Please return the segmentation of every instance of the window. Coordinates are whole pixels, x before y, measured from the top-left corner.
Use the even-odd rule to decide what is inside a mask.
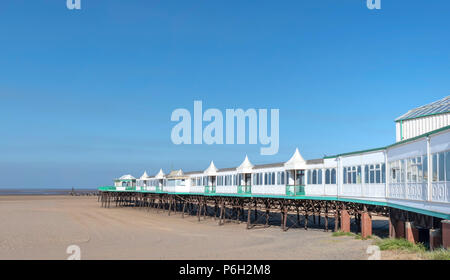
[[[354,166],[350,169],[352,170],[351,173],[352,174],[350,178],[351,178],[351,182],[352,184],[356,183],[356,174],[357,176],[356,171],[356,167]]]
[[[331,180],[330,175],[330,171],[331,170],[327,169],[325,171],[325,184],[330,184],[331,181],[330,178]]]
[[[336,170],[334,167],[331,172],[331,184],[336,184]]]
[[[320,168],[318,171],[318,184],[322,184],[322,171]]]
[[[383,163],[381,169],[382,167],[382,183],[385,183],[386,181],[386,170],[385,163]]]
[[[343,178],[344,180],[344,184],[361,184],[362,182],[362,170],[361,166],[354,166],[350,167],[344,167],[344,174]],[[332,184],[336,183],[335,173],[335,169],[333,169],[331,178]]]
[[[376,164],[378,165],[375,165],[375,182],[377,183],[381,183],[381,173],[380,164]]]
[[[310,184],[312,183],[311,176],[311,170],[308,170],[307,175],[308,179],[307,177],[307,183]]]
[[[438,166],[439,170],[439,175],[438,177],[440,182],[446,181],[445,180],[445,154],[446,153],[443,152],[439,153],[439,162]]]
[[[361,172],[361,166],[358,166],[357,168],[356,183],[356,184],[360,184],[362,183]]]
[[[374,165],[370,165],[369,168],[369,181],[370,183],[374,183],[375,181],[375,172]]]
[[[446,176],[445,174],[446,181],[450,181],[450,151],[447,151],[445,154],[445,160],[446,158],[445,162]]]
[[[364,181],[367,185],[369,182],[369,169],[368,165],[365,165],[364,171],[365,175],[365,181]]]
[[[432,159],[432,181],[435,182],[437,181],[438,175],[437,176],[438,170],[437,166],[438,164],[438,154],[433,154]]]
[[[344,184],[347,184],[347,169],[345,166],[343,169],[343,174]]]

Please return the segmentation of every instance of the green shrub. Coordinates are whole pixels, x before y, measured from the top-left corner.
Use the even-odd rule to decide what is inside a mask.
[[[424,257],[427,259],[434,260],[450,260],[450,251],[442,248],[441,249],[437,249],[433,251],[424,253]]]
[[[401,238],[396,239],[388,238],[384,238],[386,239],[381,239],[376,242],[375,241],[375,245],[379,246],[381,251],[382,250],[401,250],[411,252],[425,252],[426,250],[425,246],[421,243],[417,243],[415,244],[410,242],[405,239]]]

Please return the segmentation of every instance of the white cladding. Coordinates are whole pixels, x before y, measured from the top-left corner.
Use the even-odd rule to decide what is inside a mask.
[[[437,129],[450,125],[450,112],[441,114],[426,116],[413,119],[410,119],[396,122],[396,140],[397,142],[415,137]]]

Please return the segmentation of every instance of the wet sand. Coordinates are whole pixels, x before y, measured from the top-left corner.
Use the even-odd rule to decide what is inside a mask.
[[[219,227],[212,217],[198,222],[196,217],[181,218],[180,214],[168,216],[166,211],[158,213],[153,209],[149,211],[130,208],[101,208],[96,197],[46,196],[0,196],[0,259],[67,259],[66,249],[70,245],[78,245],[81,249],[81,259],[296,259],[367,259],[366,249],[373,242],[369,240],[357,240],[352,237],[332,237],[331,232],[325,232],[321,229],[291,229],[284,233],[278,226],[263,229],[246,230],[246,224],[227,223]]]

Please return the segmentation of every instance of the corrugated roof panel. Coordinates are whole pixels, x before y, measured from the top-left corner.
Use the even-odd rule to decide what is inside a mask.
[[[422,117],[434,114],[437,114],[450,112],[450,96],[447,96],[447,97],[429,104],[413,109],[404,114],[396,119],[395,121],[398,121]]]

